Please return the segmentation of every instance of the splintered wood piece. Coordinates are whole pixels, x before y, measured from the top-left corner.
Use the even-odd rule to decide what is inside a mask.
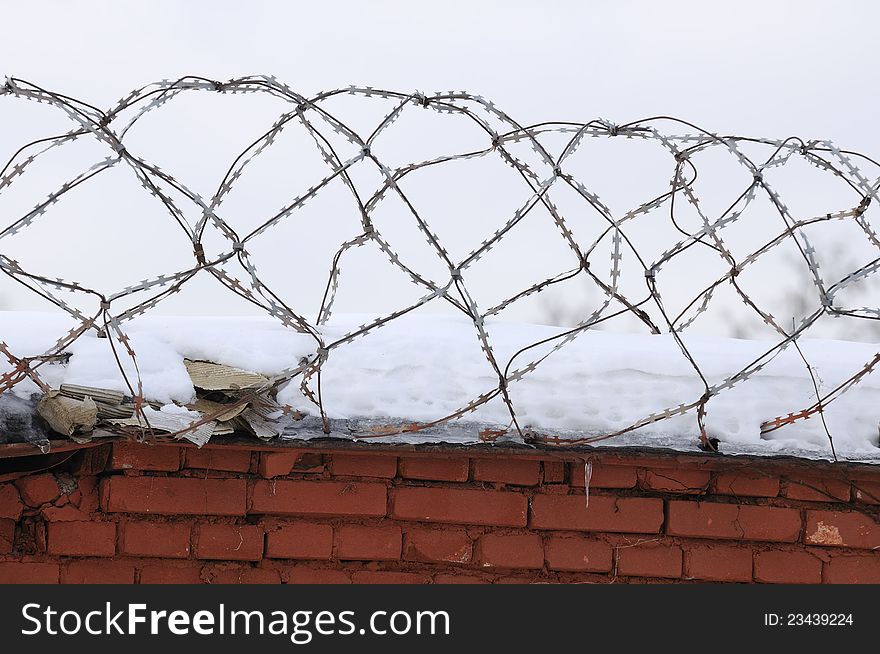
[[[261,394],[256,401],[252,402],[249,409],[265,419],[270,420],[275,420],[283,415],[284,411],[282,406],[264,394]]]
[[[231,425],[232,423],[215,422],[212,434],[214,436],[231,435],[235,433],[235,428]]]
[[[252,409],[250,408],[243,412],[239,418],[245,422],[249,431],[259,438],[264,439],[269,439],[274,438],[280,435],[281,431],[277,426]]]
[[[215,419],[221,422],[229,421],[239,415],[248,408],[248,403],[242,403],[232,407],[224,412],[224,404],[201,398],[199,398],[192,404],[187,407],[207,415],[214,415]]]
[[[89,396],[82,400],[75,399],[62,395],[57,391],[51,391],[42,398],[37,407],[37,412],[49,424],[50,428],[59,433],[69,437],[78,432],[87,432],[93,429],[97,421],[97,406]]]
[[[144,416],[140,414],[136,414],[128,418],[111,418],[107,421],[117,426],[130,427],[135,427],[143,429],[150,429],[170,433],[176,432],[186,428],[193,420],[192,416],[174,414],[157,411],[148,411],[149,415],[144,420]]]
[[[267,388],[270,383],[266,377],[260,374],[224,365],[207,362],[185,359],[184,363],[194,386],[200,389],[211,391],[227,391],[256,390]]]
[[[62,384],[59,390],[62,395],[76,399],[82,400],[90,396],[95,402],[113,406],[117,406],[123,403],[124,399],[124,395],[122,392],[99,388],[82,386],[70,384]]]
[[[211,421],[176,436],[177,439],[184,439],[189,441],[196,445],[200,448],[208,442],[215,433],[218,423]]]
[[[98,417],[102,419],[113,418],[126,418],[131,417],[134,413],[134,405],[132,404],[109,405],[99,401],[96,402]]]
[[[201,419],[186,415],[181,415],[153,410],[144,420],[143,415],[136,414],[129,418],[111,418],[106,421],[112,424],[124,428],[150,429],[153,431],[173,434],[176,440],[185,439],[201,447],[209,441],[214,432],[216,424],[213,420],[189,429],[192,423]]]

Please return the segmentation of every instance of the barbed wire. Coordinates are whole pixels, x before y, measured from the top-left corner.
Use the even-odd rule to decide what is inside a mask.
[[[159,200],[192,246],[193,266],[134,284],[112,294],[26,269],[0,250],[0,271],[69,314],[78,323],[41,356],[19,357],[0,340],[0,351],[14,368],[0,376],[0,394],[29,378],[46,394],[51,390],[39,375],[41,366],[63,358],[71,344],[90,330],[106,337],[140,416],[145,401],[135,353],[123,324],[153,309],[203,271],[289,329],[309,335],[315,342],[314,353],[270,379],[273,389],[295,382],[320,415],[326,433],[331,430],[322,398],[321,370],[335,350],[430,302],[445,302],[469,318],[498,384],[440,420],[390,427],[377,435],[417,431],[455,420],[500,397],[511,418],[507,429],[486,431],[488,441],[512,429],[525,436],[508,389],[588,329],[622,315],[632,315],[654,333],[669,332],[702,383],[702,395],[648,415],[612,433],[568,439],[529,431],[528,440],[548,444],[584,444],[608,439],[695,410],[702,449],[715,451],[719,442],[706,431],[705,416],[710,399],[753,377],[826,315],[880,320],[880,307],[844,307],[834,302],[842,290],[877,273],[880,256],[834,280],[824,279],[805,226],[844,219],[856,225],[872,248],[880,250],[880,240],[865,215],[880,187],[860,170],[859,165],[880,166],[865,155],[837,148],[832,142],[791,137],[779,140],[715,134],[676,117],[656,116],[620,125],[601,119],[583,123],[565,121],[522,125],[485,98],[464,92],[408,93],[354,86],[306,97],[271,76],[250,76],[222,82],[190,75],[137,88],[106,110],[17,78],[8,78],[0,95],[49,105],[61,111],[74,125],[69,131],[23,144],[0,170],[0,195],[51,150],[81,139],[95,139],[107,148],[108,156],[74,176],[0,231],[0,242],[40,220],[65,194],[116,166],[129,167],[147,193]],[[235,158],[213,196],[205,199],[179,179],[127,148],[124,137],[137,122],[183,93],[268,94],[292,107]],[[334,180],[342,181],[357,203],[361,231],[340,245],[330,264],[325,291],[315,323],[287,304],[263,281],[248,246],[253,239],[288,218]],[[517,172],[530,196],[503,225],[460,260],[455,260],[404,190],[402,180],[415,171],[455,161],[496,156]],[[240,235],[222,215],[222,203],[250,164],[271,146],[285,129],[304,128],[327,167],[327,175],[246,234]],[[539,205],[548,212],[563,243],[572,251],[580,265],[522,289],[489,309],[480,310],[467,284],[469,268],[515,229]],[[590,186],[565,166],[586,139],[634,139],[658,143],[672,160],[670,190],[617,217]],[[710,384],[681,336],[710,306],[718,289],[727,283],[748,309],[777,333],[778,339],[761,355],[719,383]],[[320,329],[329,320],[339,288],[340,263],[349,251],[371,243],[422,292],[420,299],[331,341]],[[575,277],[587,278],[602,294],[598,307],[571,329],[521,348],[505,362],[498,359],[485,321],[525,298]],[[394,167],[384,164],[371,146],[406,111],[425,110],[465,117],[486,135],[485,148]],[[788,329],[743,289],[736,278],[764,256],[786,243],[794,243],[812,279],[815,309]],[[854,205],[817,216],[796,217],[764,174],[800,158],[845,185]],[[441,284],[408,267],[371,219],[380,202],[394,195],[404,202],[411,219],[449,274]],[[718,255],[727,272],[710,281],[677,316],[668,312],[656,278],[661,269],[693,246]],[[734,202],[718,216],[703,211],[694,184],[698,171],[692,155],[712,149],[725,151],[752,179]],[[744,257],[736,258],[726,243],[726,231],[759,196],[768,199],[781,220],[775,236]],[[627,235],[634,218],[668,207],[670,221],[681,237],[654,261],[647,260]],[[812,368],[798,348],[813,382],[817,400],[812,406],[764,421],[761,431],[769,432],[818,414],[880,364],[880,352],[832,390],[821,396]],[[345,94],[364,102],[378,99],[395,104],[368,135],[358,133],[328,110],[327,100]],[[569,218],[552,199],[558,185],[571,188],[603,230],[588,248],[575,239]],[[628,297],[620,287],[623,259],[644,273],[645,297]],[[382,185],[370,194],[356,184],[351,173],[358,166],[367,166],[381,173]],[[89,295],[98,302],[99,309],[89,316],[61,298],[63,291]],[[682,199],[699,217],[701,225],[688,232],[676,217]],[[225,250],[208,257],[203,242],[210,227],[225,239]],[[607,279],[595,271],[600,244],[611,248],[611,267]],[[542,137],[552,134],[567,139],[556,157],[542,143]],[[757,144],[770,149],[770,157],[757,161],[745,154],[745,144]],[[514,155],[514,144],[526,143],[537,156],[535,163]],[[144,293],[148,298],[114,314],[121,299]],[[184,200],[201,213],[194,225],[185,218]],[[667,125],[690,131],[679,136],[660,131]],[[342,139],[355,153],[346,155],[333,141]],[[123,356],[133,361],[135,375],[126,374]],[[194,430],[214,417],[209,415],[186,428]],[[242,270],[238,278],[229,270],[236,265]],[[662,319],[652,320],[648,307]]]

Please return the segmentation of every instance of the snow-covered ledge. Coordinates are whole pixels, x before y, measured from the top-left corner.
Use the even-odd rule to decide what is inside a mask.
[[[513,426],[508,406],[499,395],[454,419],[425,429],[421,427],[456,413],[499,384],[469,320],[453,316],[405,315],[333,351],[322,366],[321,397],[326,423],[311,398],[304,395],[297,376],[273,389],[273,406],[262,412],[271,419],[284,418],[262,435],[297,440],[332,437],[373,443],[550,444],[568,447],[645,424],[595,444],[698,452],[699,429],[694,404],[705,390],[702,381],[671,335],[621,334],[590,330],[554,352],[556,341],[516,358],[521,347],[560,334],[560,327],[487,321],[495,359],[516,366],[549,353],[539,367],[511,380],[507,388],[520,431]],[[723,388],[706,404],[706,433],[719,440],[721,453],[831,459],[830,434],[839,460],[879,462],[880,379],[868,374],[824,408],[823,412],[767,432],[768,421],[794,413],[816,402],[816,383],[822,395],[856,373],[875,353],[875,345],[853,342],[801,339],[798,347],[782,351],[746,381],[723,387],[729,377],[768,351],[767,341],[682,336],[710,386]],[[122,375],[110,341],[87,331],[69,346],[68,356],[42,364],[37,371],[47,387],[81,386],[128,393],[138,379],[153,424],[185,425],[205,416],[211,405],[195,387],[189,360],[229,365],[265,380],[294,369],[316,353],[315,339],[269,319],[147,316],[125,323],[125,332],[136,355],[138,369],[122,351]],[[45,353],[73,321],[58,314],[0,313],[5,343],[18,357]],[[26,378],[0,397],[0,419],[8,435],[29,411],[41,388]],[[326,343],[338,339],[373,317],[344,315],[321,328]],[[0,361],[0,375],[10,366]],[[121,423],[105,423],[118,431]]]

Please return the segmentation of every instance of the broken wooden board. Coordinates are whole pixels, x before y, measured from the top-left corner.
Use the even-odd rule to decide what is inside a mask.
[[[200,448],[209,442],[214,433],[217,428],[217,422],[211,421],[175,436],[176,440],[184,439],[194,444]]]
[[[99,388],[82,386],[70,384],[62,384],[59,389],[60,394],[75,399],[82,400],[89,396],[97,403],[101,403],[112,406],[117,406],[122,404],[125,398],[122,392]]]
[[[264,439],[271,439],[281,435],[281,430],[279,426],[268,420],[256,410],[250,407],[242,413],[239,419],[245,422],[249,431],[259,438]]]
[[[112,432],[98,427],[92,431],[81,433],[75,433],[70,436],[71,440],[81,445],[89,443],[96,439],[105,438],[111,438],[118,437],[119,433]]]
[[[125,402],[125,396],[122,392],[108,389],[68,384],[62,384],[59,389],[60,395],[77,400],[84,400],[88,398],[94,401],[97,408],[98,419],[115,418],[124,418],[131,417],[134,412],[134,404]]]
[[[37,406],[37,412],[48,423],[52,430],[69,437],[78,432],[90,432],[94,427],[98,418],[96,403],[89,397],[81,400],[61,395],[59,391],[51,391],[40,400]]]
[[[242,402],[235,406],[231,406],[224,411],[227,405],[202,398],[200,398],[186,407],[206,415],[213,415],[214,419],[223,422],[229,421],[244,412],[248,407],[247,402]]]
[[[116,418],[127,418],[133,416],[135,408],[133,404],[110,405],[99,401],[95,401],[99,419]]]
[[[246,390],[261,390],[269,387],[270,383],[266,377],[260,374],[220,364],[185,359],[184,363],[194,386],[199,389],[210,391],[219,391],[232,392]]]
[[[215,422],[214,429],[212,433],[212,437],[215,436],[230,435],[235,434],[236,431],[234,427],[231,423],[219,422]]]
[[[266,420],[276,420],[281,417],[284,413],[283,407],[275,401],[263,394],[250,404],[248,409]]]
[[[216,423],[212,421],[190,428],[194,420],[192,416],[167,413],[148,409],[144,412],[148,415],[136,414],[130,418],[118,419],[112,418],[107,421],[119,427],[137,428],[139,430],[149,430],[174,434],[176,439],[185,439],[201,447],[209,441],[216,427]]]

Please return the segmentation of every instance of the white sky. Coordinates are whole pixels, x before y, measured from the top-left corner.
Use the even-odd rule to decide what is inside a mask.
[[[871,86],[876,72],[876,20],[880,8],[873,2],[738,1],[723,8],[706,2],[464,2],[449,0],[440,3],[378,2],[293,3],[155,0],[151,2],[48,2],[4,3],[0,70],[107,104],[138,84],[192,73],[221,78],[260,73],[273,74],[306,93],[352,84],[428,90],[465,89],[488,96],[523,119],[611,117],[620,122],[662,112],[685,116],[719,130],[760,134],[799,133],[877,149],[865,129],[874,117]]]
[[[191,74],[221,79],[250,74],[272,74],[306,95],[355,83],[404,91],[467,90],[491,98],[520,122],[605,118],[620,123],[658,114],[678,116],[720,133],[778,137],[826,138],[869,155],[880,155],[880,138],[876,129],[876,30],[880,6],[871,2],[671,2],[374,2],[289,3],[283,2],[7,2],[0,17],[0,74],[13,75],[105,108],[137,85]],[[115,262],[99,260],[104,245],[116,235],[137,233],[138,249],[162,247],[128,222],[138,210],[119,211],[129,192],[114,186],[104,207],[122,229],[114,235],[87,227],[70,232],[94,246],[73,278],[108,273]],[[218,126],[186,112],[182,132],[155,135],[153,157],[179,156],[181,178],[192,179],[201,173],[214,179],[214,150],[196,150],[197,139],[173,153],[199,125]],[[23,142],[20,134],[41,133],[33,107],[6,116],[0,107],[0,156]],[[240,132],[231,129],[229,154],[250,134],[261,134],[271,123],[272,111],[232,114]],[[238,312],[236,307],[217,306],[219,296],[208,292],[167,306],[169,312]],[[373,307],[356,284],[352,298],[340,297],[340,310],[386,310],[395,302],[381,300]],[[0,280],[0,301],[8,308],[47,308],[30,300]],[[57,250],[39,255],[25,238],[15,255],[44,265],[61,256]],[[286,261],[291,242],[280,239],[262,255]],[[609,177],[609,194],[630,192],[632,182],[623,176]],[[296,294],[296,287],[285,287],[283,265],[275,270],[281,288]],[[286,238],[308,240],[314,231],[286,232]],[[16,217],[0,204],[0,223],[7,224]],[[809,199],[816,193],[807,180],[801,189]],[[478,189],[467,195],[470,200],[487,195]],[[33,195],[23,206],[33,206],[39,198]],[[71,211],[91,206],[85,199]],[[167,268],[145,269],[144,276]]]

